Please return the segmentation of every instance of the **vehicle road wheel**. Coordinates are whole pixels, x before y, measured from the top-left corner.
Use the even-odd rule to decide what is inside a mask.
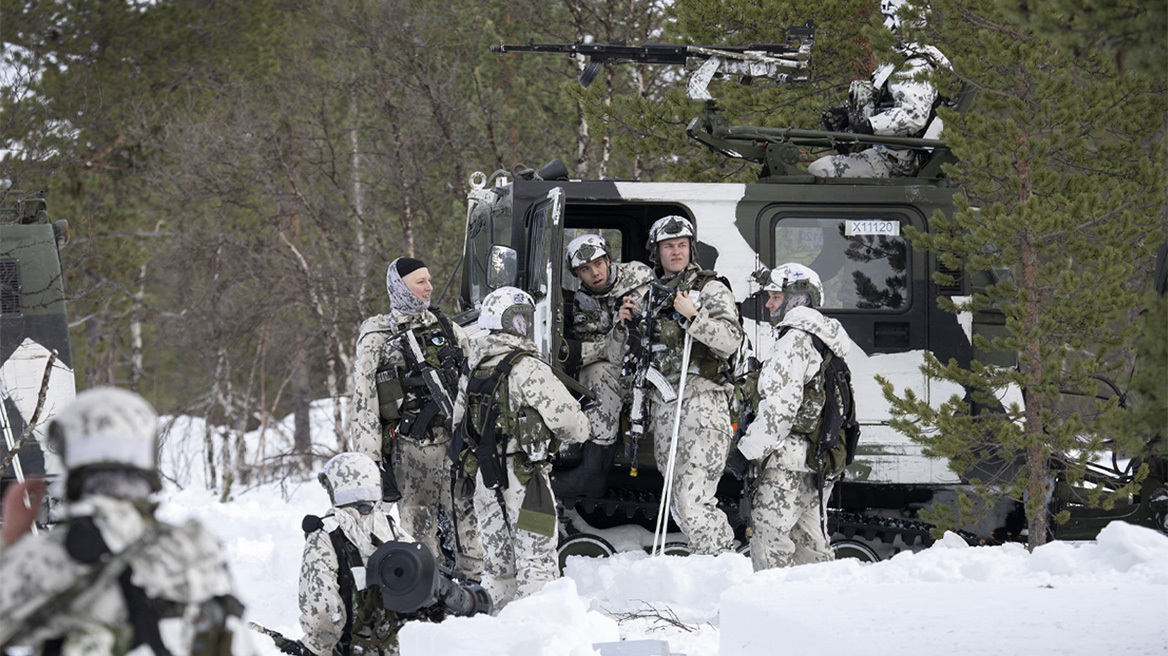
[[[611,556],[615,553],[614,547],[605,539],[597,535],[582,533],[578,533],[561,541],[558,550],[558,561],[561,574],[563,574],[568,556],[582,556],[596,558],[603,558]]]

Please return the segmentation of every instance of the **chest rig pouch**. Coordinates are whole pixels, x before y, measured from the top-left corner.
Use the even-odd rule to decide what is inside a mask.
[[[654,326],[653,342],[665,348],[654,349],[654,366],[672,383],[676,384],[680,378],[682,354],[686,332],[681,324],[681,316],[669,302],[662,310]],[[729,363],[712,352],[707,345],[697,340],[692,340],[689,364],[698,366],[698,374],[707,379],[720,384],[726,381],[730,371]],[[713,280],[719,280],[729,289],[730,283],[713,271],[703,270],[697,272],[692,285],[680,285],[682,274],[668,284],[677,291],[702,290],[707,283]]]
[[[441,411],[441,407],[426,382],[425,376],[431,371],[436,373],[440,385],[449,393],[457,388],[457,380],[464,364],[464,356],[457,343],[450,320],[438,310],[432,310],[437,319],[437,325],[414,330],[415,338],[420,347],[423,358],[418,361],[404,334],[398,338],[400,342],[396,347],[405,359],[406,366],[385,365],[377,370],[376,376],[380,416],[383,426],[396,426],[399,434],[416,439],[426,438],[435,420],[450,421]]]

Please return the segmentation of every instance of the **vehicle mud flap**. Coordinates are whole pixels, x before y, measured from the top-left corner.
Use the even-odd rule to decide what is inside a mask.
[[[602,446],[590,441],[582,446],[580,464],[569,470],[554,473],[552,477],[552,487],[557,497],[564,501],[573,498],[603,498],[607,487],[607,473],[614,462],[619,444],[614,444]]]
[[[548,478],[544,468],[538,467],[526,484],[523,502],[516,523],[516,528],[549,537],[556,537],[557,520],[555,498],[552,492]]]

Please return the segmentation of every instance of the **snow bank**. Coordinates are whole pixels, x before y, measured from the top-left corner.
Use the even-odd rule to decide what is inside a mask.
[[[845,653],[861,648],[867,654],[1012,652],[1024,645],[1062,654],[1163,654],[1168,648],[1168,626],[1164,623],[1168,601],[1168,538],[1151,530],[1115,522],[1102,531],[1096,542],[1054,542],[1029,553],[1019,544],[996,547],[968,547],[956,536],[917,554],[905,552],[885,562],[873,564],[845,561],[758,573],[748,582],[728,589],[721,596],[720,653],[746,656],[782,653]]]

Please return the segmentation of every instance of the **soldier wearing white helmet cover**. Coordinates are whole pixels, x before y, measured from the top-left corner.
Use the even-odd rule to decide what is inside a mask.
[[[456,446],[461,438],[465,445],[456,455],[466,474],[475,476],[475,507],[484,554],[483,584],[498,610],[516,598],[532,595],[559,574],[556,559],[557,531],[555,501],[548,478],[551,456],[557,449],[557,442],[584,442],[589,434],[588,419],[548,364],[538,359],[532,338],[534,303],[529,295],[515,287],[502,287],[488,294],[481,307],[477,325],[488,333],[472,340],[468,374],[456,405]]]
[[[567,350],[579,353],[579,363],[564,362],[567,371],[579,367],[578,381],[596,394],[596,401],[585,411],[591,426],[591,438],[583,447],[582,465],[572,470],[558,474],[552,483],[558,495],[600,496],[603,492],[606,472],[614,460],[622,406],[628,399],[631,387],[620,376],[625,347],[624,342],[616,339],[613,330],[620,304],[625,297],[644,298],[649,285],[655,278],[651,269],[640,262],[613,262],[608,242],[598,234],[584,234],[573,239],[566,248],[565,259],[569,269],[580,281],[580,288],[568,302],[565,314],[565,338],[580,347]]]
[[[305,633],[300,640],[284,644],[281,648],[285,653],[304,655],[355,654],[398,654],[397,633],[406,620],[383,607],[380,590],[365,581],[365,567],[377,547],[388,541],[413,541],[393,525],[382,504],[381,478],[377,464],[365,454],[350,452],[336,455],[327,462],[318,479],[329,495],[332,508],[323,518],[308,516],[304,520],[305,538],[299,584],[300,624]]]
[[[851,83],[848,106],[831,109],[824,113],[825,126],[830,130],[889,136],[939,138],[943,127],[942,122],[933,112],[940,99],[936,88],[931,82],[919,78],[934,70],[951,68],[948,59],[935,47],[902,41],[902,14],[910,14],[914,11],[907,0],[882,0],[881,5],[885,27],[899,37],[895,49],[899,61],[884,63],[873,72],[869,80],[856,80]],[[873,145],[863,150],[822,157],[808,165],[808,172],[817,177],[878,177],[907,176],[916,173],[920,158],[917,150],[881,145]],[[924,27],[923,21],[913,21],[912,27]]]
[[[839,322],[818,312],[824,293],[818,274],[799,263],[787,263],[772,270],[763,287],[768,293],[767,307],[780,335],[761,368],[758,384],[760,399],[756,419],[750,424],[730,459],[754,463],[757,473],[751,507],[753,530],[750,545],[754,570],[832,560],[832,553],[824,532],[825,509],[820,502],[830,496],[832,482],[825,481],[821,497],[816,475],[808,466],[809,434],[819,418],[824,403],[823,358],[811,338],[816,335],[836,357],[845,358],[852,342]]]
[[[658,312],[653,328],[653,365],[675,391],[680,382],[686,336],[692,339],[685,388],[679,399],[667,401],[664,390],[654,385],[649,396],[651,423],[657,464],[663,475],[667,470],[677,408],[681,411],[672,484],[674,508],[694,554],[716,554],[732,548],[733,535],[726,514],[717,507],[715,494],[732,436],[730,416],[731,394],[729,359],[738,351],[744,337],[734,297],[729,285],[712,271],[703,270],[693,261],[696,254],[696,234],[693,224],[682,216],[665,216],[652,225],[647,246],[662,283],[672,297]],[[634,313],[656,310],[626,298],[619,315],[622,323],[634,318]]]
[[[137,394],[113,388],[97,388],[82,393],[56,416],[48,428],[48,446],[60,455],[65,468],[65,524],[44,535],[26,536],[9,528],[9,521],[26,530],[31,517],[22,518],[23,505],[24,486],[14,486],[5,497],[5,531],[0,546],[0,652],[18,644],[36,654],[112,655],[129,653],[181,656],[204,654],[254,654],[220,546],[213,534],[194,519],[177,526],[157,521],[151,495],[161,489],[157,468],[157,416],[149,404]]]

